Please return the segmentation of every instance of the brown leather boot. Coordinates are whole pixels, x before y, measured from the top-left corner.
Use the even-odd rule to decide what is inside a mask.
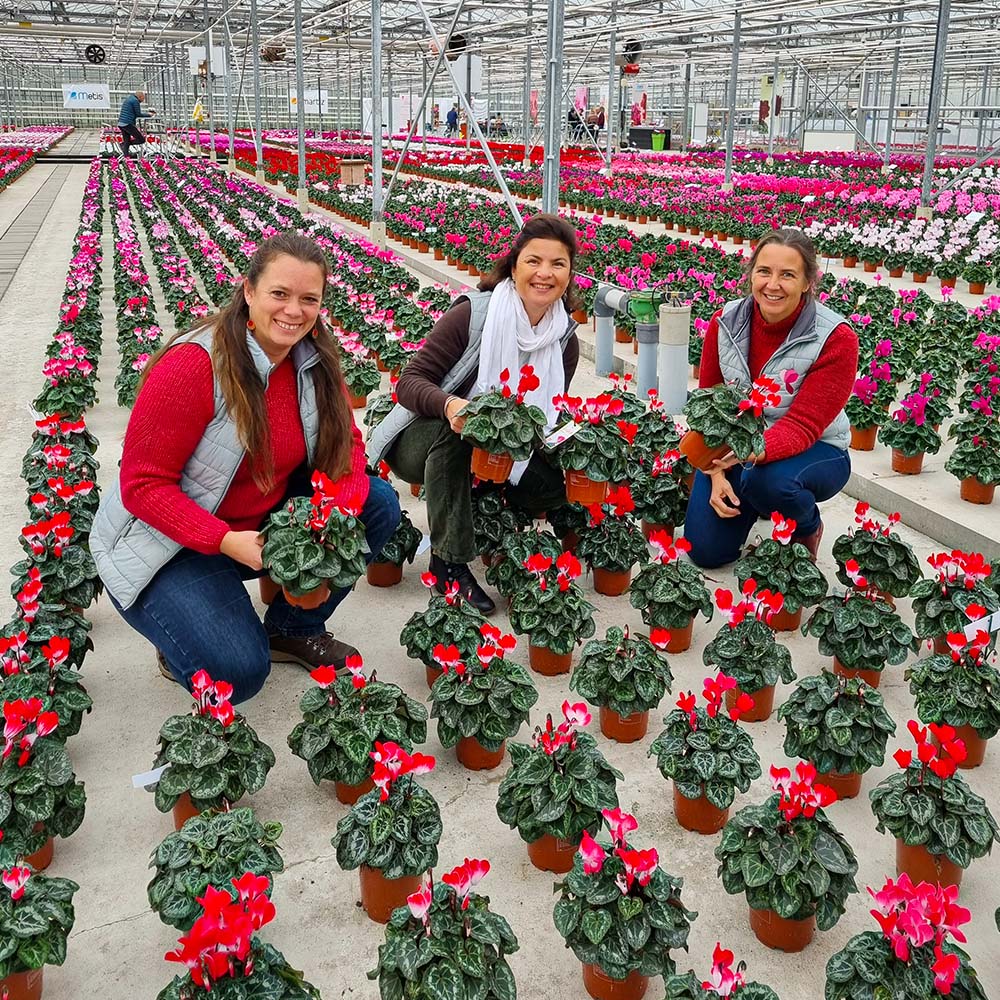
[[[269,636],[272,663],[296,663],[310,670],[320,666],[334,666],[339,670],[343,668],[348,657],[358,655],[359,651],[355,647],[335,639],[330,632],[323,632],[314,635],[302,637],[292,636]]]
[[[816,530],[809,535],[799,538],[793,539],[804,545],[810,553],[813,562],[817,562],[818,551],[820,542],[823,535],[824,526],[821,519]]]

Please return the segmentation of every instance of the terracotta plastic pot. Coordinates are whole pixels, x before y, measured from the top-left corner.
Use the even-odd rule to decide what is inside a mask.
[[[588,318],[586,311],[582,309],[578,309],[573,311],[571,315],[573,320],[577,323],[581,325],[586,323]]]
[[[974,769],[983,763],[987,747],[988,740],[980,736],[973,726],[967,724],[955,727],[956,737],[964,741],[967,753],[966,759],[957,766],[962,769]]]
[[[962,500],[976,504],[988,505],[993,502],[996,484],[985,484],[973,476],[962,480],[960,486],[960,496]]]
[[[843,266],[846,268],[855,268],[858,262],[857,257],[853,256],[848,256],[843,258]]]
[[[599,966],[585,963],[582,967],[584,985],[590,996],[596,1000],[640,1000],[647,992],[649,978],[636,971],[631,972],[625,980],[614,979],[606,975]]]
[[[744,241],[744,237],[739,235],[734,235],[732,238],[734,245],[739,246],[743,245]]]
[[[580,471],[568,469],[565,473],[565,485],[567,502],[578,503],[587,506],[593,503],[601,503],[605,499],[608,489],[608,481],[594,481]]]
[[[575,530],[571,530],[566,533],[561,542],[563,551],[575,554],[577,545],[579,541],[579,535]]]
[[[831,788],[837,793],[838,799],[852,799],[857,797],[860,792],[862,781],[862,773],[850,773],[828,772],[819,775],[815,781]]]
[[[979,282],[969,282],[969,294],[985,294],[985,283]]]
[[[513,465],[513,458],[508,454],[496,454],[477,447],[472,450],[471,467],[472,473],[481,480],[502,483],[506,482],[510,475]]]
[[[455,265],[459,271],[467,272],[469,269],[469,263],[459,260]]]
[[[916,283],[926,283],[928,277],[928,273],[914,272],[912,274],[912,280]]]
[[[749,712],[741,713],[738,719],[742,722],[751,722],[766,721],[772,714],[775,689],[774,684],[755,691],[747,692],[754,699],[754,706]],[[725,696],[727,709],[731,710],[735,708],[736,702],[741,692],[739,688],[735,688],[726,691]]]
[[[892,471],[905,475],[915,475],[921,472],[924,456],[923,452],[910,456],[903,455],[899,450],[894,448],[892,452],[891,465]]]
[[[815,916],[800,920],[790,920],[780,917],[775,911],[749,909],[749,920],[751,928],[758,939],[765,945],[773,949],[788,952],[800,952],[812,941],[816,927]]]
[[[569,673],[572,662],[572,653],[562,654],[555,654],[545,646],[537,646],[529,642],[529,666],[535,672],[545,676],[554,676]]]
[[[677,224],[677,233],[687,233],[687,226],[684,224]]]
[[[865,261],[863,265],[865,273],[873,273],[877,272],[878,268],[878,262],[870,261]]]
[[[727,822],[729,810],[716,807],[703,794],[696,799],[689,799],[682,795],[674,783],[673,792],[674,812],[678,822],[684,829],[705,835],[717,833]]]
[[[369,778],[359,784],[353,785],[347,784],[339,781],[335,783],[335,791],[336,799],[343,804],[348,805],[353,805],[365,794],[375,788],[372,778]]]
[[[949,653],[950,649],[948,645],[946,636],[938,636],[933,639],[933,652],[939,654],[945,654]]]
[[[796,631],[800,628],[803,612],[801,606],[797,611],[793,613],[783,609],[783,610],[772,616],[768,623],[771,629],[776,632],[791,632]]]
[[[402,566],[389,562],[371,562],[366,569],[367,582],[373,587],[390,587],[398,584],[402,581],[403,570]]]
[[[8,1000],[40,1000],[42,995],[44,967],[38,969],[17,973],[13,973],[0,981],[0,997],[4,997]]]
[[[265,605],[270,605],[281,591],[281,586],[273,581],[269,576],[265,576],[258,579],[260,598]]]
[[[670,629],[670,639],[666,647],[667,653],[682,653],[689,649],[692,641],[693,627],[693,615],[687,625],[681,628]]]
[[[957,279],[956,277],[948,277],[940,279],[940,287],[945,288],[950,288],[954,289],[956,287]]]
[[[696,226],[689,226],[689,233],[692,235],[700,235],[700,227]]]
[[[889,276],[894,278],[898,278],[902,277],[905,269],[901,266],[899,267],[891,268],[889,271]]]
[[[578,849],[578,845],[546,834],[527,845],[527,850],[531,863],[540,870],[563,874],[568,872],[572,869],[574,857]]]
[[[874,450],[877,438],[878,426],[876,425],[869,428],[857,428],[852,425],[850,428],[850,447],[852,450],[865,451],[870,451]]]
[[[730,447],[726,444],[713,447],[707,445],[704,438],[700,432],[689,431],[680,439],[679,449],[694,468],[706,473],[712,469],[714,460],[723,457],[731,451]]]
[[[648,540],[653,532],[660,531],[666,531],[669,535],[673,536],[674,526],[671,524],[661,524],[651,523],[645,520],[641,520],[641,525],[644,537]]]
[[[444,673],[442,668],[430,666],[425,666],[425,677],[428,688],[432,688],[437,679]]]
[[[413,497],[419,497],[423,483],[416,483],[414,484],[410,484],[410,492]]]
[[[632,342],[632,353],[637,356],[638,353],[638,340],[634,339]]]
[[[960,885],[963,874],[963,869],[943,855],[930,854],[923,845],[908,845],[897,837],[896,844],[896,866],[897,876],[906,872],[915,886],[924,881],[934,884],[939,883],[943,886]]]
[[[695,381],[699,380],[700,376],[700,365],[691,365],[691,376]]]
[[[372,920],[381,923],[387,923],[394,910],[406,905],[407,896],[419,891],[423,880],[421,876],[405,876],[395,879],[386,879],[380,870],[363,865],[359,869],[362,906]]]
[[[429,245],[425,242],[418,240],[417,245],[418,252],[427,253],[429,249]]]
[[[502,764],[506,748],[505,740],[497,751],[488,751],[473,737],[465,737],[460,740],[456,747],[456,754],[459,761],[467,770],[491,770]]]
[[[882,672],[875,670],[869,670],[850,668],[843,665],[836,656],[834,658],[834,674],[848,678],[856,677],[861,679],[872,688],[878,688],[880,683]]]
[[[24,857],[25,863],[29,865],[37,872],[43,871],[49,867],[53,859],[54,853],[54,838],[50,835],[43,846],[37,851]]]
[[[318,607],[324,603],[330,596],[330,589],[328,584],[325,582],[318,587],[300,596],[291,595],[287,589],[283,587],[283,591],[285,599],[290,605],[307,609],[313,609]]]
[[[593,576],[595,591],[599,594],[606,596],[619,596],[628,590],[631,578],[631,569],[620,572],[593,567]]]
[[[615,342],[617,343],[626,344],[631,342],[632,338],[630,333],[625,328],[619,327],[615,327]]]
[[[388,367],[379,355],[376,355],[376,361],[378,372],[385,373],[389,371]]]
[[[434,248],[433,253],[433,259],[436,261],[444,261],[445,257],[443,250],[439,248]]]
[[[191,798],[190,793],[184,792],[178,799],[172,808],[175,830],[180,830],[188,819],[201,813],[201,810],[194,807]]]
[[[350,393],[351,404],[353,409],[364,408],[367,406],[367,395],[362,395],[360,396]]]
[[[637,218],[638,224],[648,224],[648,215],[639,214]]]
[[[649,712],[637,712],[627,717],[623,717],[609,707],[600,706],[599,710],[600,726],[601,732],[609,738],[621,743],[631,743],[641,740],[646,734],[648,730]]]

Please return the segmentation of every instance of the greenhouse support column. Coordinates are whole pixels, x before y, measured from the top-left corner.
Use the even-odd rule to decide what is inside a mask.
[[[939,0],[938,18],[933,59],[928,106],[928,132],[921,190],[921,203],[917,211],[917,217],[930,218],[931,214],[930,199],[933,176],[934,160],[938,143],[938,131],[942,98],[942,85],[951,5],[950,0]]]
[[[617,40],[616,36],[617,10],[617,0],[612,0],[610,15],[608,80],[608,100],[605,115],[606,130],[605,143],[605,172],[611,177],[614,145],[615,117],[613,106],[614,91],[618,81],[618,68],[615,63]]]
[[[433,122],[433,111],[434,107],[433,88],[432,86],[428,113],[427,107],[420,112],[423,120],[420,123],[422,142],[422,153],[427,154],[427,122],[429,113],[431,122]],[[422,76],[422,93],[427,91],[427,65],[426,58],[421,58]]]
[[[228,23],[224,21],[224,49],[226,58],[225,75],[225,104],[228,128],[227,151],[228,170],[232,170],[235,166],[235,118],[233,106],[232,81],[233,61]]]
[[[741,12],[737,10],[734,15],[731,64],[728,92],[728,113],[726,133],[726,144],[725,167],[723,190],[732,190],[732,167],[737,95],[737,80],[739,65],[739,50],[741,26]]]
[[[258,182],[263,182],[264,178],[261,133],[261,121],[262,117],[261,100],[261,76],[259,30],[257,12],[257,0],[250,0],[251,39],[253,60],[254,104],[254,117],[253,130],[255,149],[255,177]]]
[[[800,153],[803,149],[804,143],[804,137],[808,116],[808,107],[810,92],[810,84],[811,80],[809,76],[805,71],[803,66],[802,97],[802,109],[799,124],[799,135],[798,146]]]
[[[542,177],[542,211],[553,213],[558,211],[560,170],[561,102],[563,88],[562,76],[563,62],[564,0],[548,0],[546,79],[545,91],[544,155]]]
[[[467,107],[466,110],[467,117],[466,124],[466,151],[471,150],[472,127],[471,118],[475,117],[472,96],[472,65],[471,34],[468,38],[465,52],[466,66],[465,94]]]
[[[531,21],[533,5],[533,0],[528,0],[525,48],[525,63],[522,98],[522,109],[523,113],[522,128],[522,140],[524,148],[522,167],[526,170],[530,169],[530,159],[529,148],[531,140],[531,119],[530,115],[531,93],[531,69],[533,54]]]
[[[387,117],[386,121],[387,127],[388,145],[391,151],[393,147],[393,133],[394,129],[393,108],[393,90],[392,67],[392,54],[390,50],[388,63],[386,70],[387,98]]]
[[[870,80],[866,69],[863,66],[859,88],[857,115],[857,130],[862,136],[856,135],[854,141],[854,149],[857,153],[861,149],[859,139],[867,132],[867,119],[870,89]],[[848,102],[850,93],[850,84],[848,84]]]
[[[306,178],[305,135],[305,106],[304,87],[305,89],[302,14],[302,0],[294,0],[294,19],[296,66],[297,126],[298,131],[297,154],[298,179],[297,198],[300,211],[307,214],[309,208],[308,192]]]
[[[768,158],[766,162],[770,165],[773,161],[773,152],[775,137],[778,126],[778,114],[777,109],[779,85],[779,59],[776,55],[774,60],[772,74],[772,84],[770,97],[768,129]]]
[[[323,139],[323,98],[321,86],[321,66],[319,53],[317,51],[317,75],[316,79],[317,101],[317,112],[319,125],[318,130],[318,138]]]
[[[979,113],[978,117],[976,150],[977,156],[983,151],[984,147],[986,119],[986,113],[985,109],[990,95],[991,67],[987,66],[983,72],[983,81]]]
[[[900,53],[902,38],[903,11],[899,10],[897,21],[896,44],[894,51],[890,82],[890,89],[886,125],[886,132],[883,165],[883,174],[888,173],[894,129],[895,129]]]
[[[212,34],[210,24],[208,0],[203,0],[203,11],[205,35],[206,77],[205,88],[206,104],[209,126],[209,154],[211,162],[217,161],[217,153],[215,145],[215,119],[213,103],[212,40]]]
[[[382,50],[382,0],[371,0],[372,33],[371,37],[372,75],[371,87],[372,99],[372,218],[370,231],[371,241],[380,247],[385,248],[385,223],[383,213],[383,154],[381,110]]]
[[[878,110],[881,100],[882,76],[880,71],[875,71],[871,91],[871,112],[870,116],[871,128],[871,134],[870,139],[873,144],[877,142]]]
[[[683,116],[681,133],[682,143],[682,149],[687,147],[690,143],[691,135],[690,110],[691,70],[691,54],[689,51],[686,55],[683,94],[682,100],[683,104]]]

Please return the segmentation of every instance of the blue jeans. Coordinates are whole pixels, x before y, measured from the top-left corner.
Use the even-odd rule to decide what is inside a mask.
[[[233,702],[247,701],[261,689],[270,671],[269,635],[308,636],[323,632],[327,620],[351,588],[333,591],[327,601],[313,610],[290,606],[280,592],[260,621],[243,581],[266,576],[224,555],[205,555],[185,547],[166,564],[127,610],[110,598],[125,621],[159,649],[173,674],[190,690],[190,678],[202,668],[215,680],[226,680],[234,686]],[[369,550],[366,563],[379,553],[400,522],[400,507],[394,490],[386,481],[370,477],[370,492],[359,517],[366,526],[366,539]]]
[[[737,560],[751,530],[759,518],[769,518],[774,511],[797,522],[796,537],[800,539],[816,531],[821,521],[817,501],[827,500],[840,492],[850,476],[850,461],[848,452],[822,442],[818,442],[802,453],[783,460],[745,468],[737,465],[727,472],[727,477],[740,502],[739,515],[723,519],[710,507],[711,483],[709,475],[696,472],[684,527],[684,536],[691,544],[690,558],[702,568],[714,568]]]

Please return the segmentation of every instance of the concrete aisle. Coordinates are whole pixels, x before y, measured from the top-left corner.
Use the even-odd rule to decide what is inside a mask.
[[[74,1000],[99,994],[107,1000],[154,997],[179,968],[161,960],[178,936],[147,908],[148,855],[171,828],[171,819],[156,812],[151,795],[131,788],[130,776],[150,768],[159,726],[168,715],[188,711],[190,696],[158,675],[150,646],[126,627],[106,598],[91,609],[95,647],[83,670],[96,707],[70,745],[77,775],[86,782],[89,800],[84,826],[67,842],[58,842],[51,873],[79,880],[76,923],[65,966],[45,972],[48,1000]],[[275,879],[276,920],[264,933],[328,998],[375,998],[378,990],[363,975],[374,964],[383,929],[367,920],[359,907],[357,874],[339,871],[329,839],[347,808],[335,802],[332,789],[313,786],[303,762],[291,755],[284,741],[299,717],[297,702],[310,681],[300,668],[277,665],[262,694],[245,706],[246,716],[279,758],[264,789],[251,802],[261,819],[283,821],[286,871]],[[681,831],[672,817],[669,788],[645,753],[660,726],[656,715],[648,739],[634,746],[611,744],[591,728],[609,759],[626,774],[620,801],[640,819],[640,843],[657,846],[665,869],[685,878],[684,902],[699,913],[690,938],[690,955],[677,954],[679,965],[707,973],[716,940],[735,950],[753,977],[773,984],[784,1000],[820,1000],[823,963],[855,933],[874,928],[864,887],[894,873],[892,840],[876,835],[866,797],[834,805],[830,814],[860,855],[860,889],[837,928],[819,937],[802,957],[770,952],[757,943],[747,927],[745,900],[725,895],[715,874],[714,839]],[[445,821],[439,873],[468,857],[487,857],[494,868],[482,888],[510,921],[522,945],[512,961],[522,1000],[545,1000],[555,992],[569,1000],[585,999],[578,963],[552,926],[552,878],[529,867],[522,841],[497,820],[494,806],[501,773],[466,773],[439,744],[432,727],[425,750],[438,757],[438,769],[424,780],[441,805]],[[10,290],[0,320],[0,336],[6,336],[9,378],[0,434],[0,459],[9,487],[0,507],[0,552],[10,565],[21,555],[16,536],[25,519],[19,467],[33,425],[26,405],[38,391],[43,354],[55,321],[86,173],[82,166],[71,171]],[[398,589],[374,591],[362,580],[331,624],[345,639],[356,643],[381,679],[399,682],[418,700],[427,697],[422,667],[406,658],[396,639],[404,622],[427,598],[418,580],[425,560],[420,556]],[[963,882],[962,901],[973,910],[969,948],[989,995],[1000,995],[1000,979],[993,911],[1000,902],[1000,853],[974,864]],[[101,358],[102,401],[87,418],[100,439],[101,483],[105,488],[116,472],[126,414],[115,406],[112,387],[116,369],[110,259],[105,257],[105,355]],[[698,623],[692,650],[671,658],[675,693],[661,705],[665,714],[681,691],[702,689],[701,650],[720,625]],[[882,681],[886,702],[903,736],[888,749],[908,742],[904,727],[913,705],[898,667]],[[831,543],[853,519],[853,501],[842,496],[825,507],[827,530],[821,567],[832,578]],[[1000,751],[994,746],[983,766],[966,779],[1000,811]],[[787,763],[781,749],[783,727],[774,720],[751,728],[764,766]],[[641,619],[625,599],[596,598],[599,630],[625,623],[642,631]],[[557,709],[568,692],[567,678],[535,678],[541,697],[532,722]],[[813,639],[786,638],[801,676],[821,668]],[[585,365],[573,387],[590,393],[603,385]],[[937,547],[927,538],[902,528],[922,559]],[[406,493],[403,501],[420,527],[426,528],[425,508]],[[764,800],[770,788],[763,778],[736,805]],[[865,791],[896,766],[890,764],[865,777]],[[731,574],[713,573],[710,586],[733,586]],[[659,982],[652,983],[648,997],[661,996]],[[16,314],[9,303],[32,304]],[[526,659],[525,641],[513,656]]]

